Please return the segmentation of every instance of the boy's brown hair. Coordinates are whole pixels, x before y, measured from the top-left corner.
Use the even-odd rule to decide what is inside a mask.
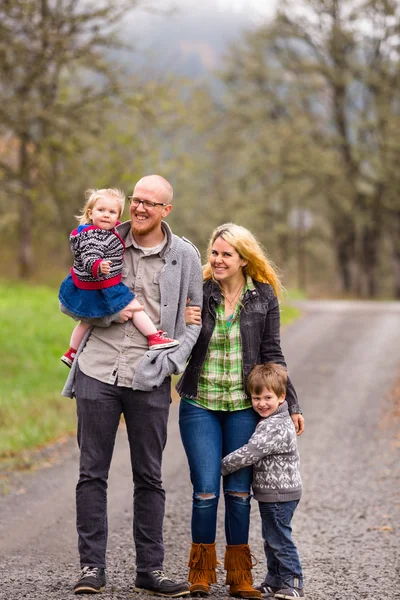
[[[287,381],[288,377],[286,368],[279,364],[270,362],[269,363],[257,365],[251,370],[247,380],[247,390],[250,395],[259,395],[265,387],[266,388],[273,392],[279,397],[286,394]]]

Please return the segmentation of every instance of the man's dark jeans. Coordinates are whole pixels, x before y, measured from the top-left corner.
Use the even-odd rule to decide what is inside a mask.
[[[259,502],[259,508],[262,521],[262,532],[264,543],[264,549],[267,561],[267,573],[263,581],[271,587],[279,588],[288,586],[299,588],[303,588],[303,578],[302,569],[297,549],[292,538],[292,528],[291,523],[293,515],[299,501],[275,502]]]
[[[164,550],[162,533],[165,501],[165,493],[162,486],[161,473],[162,454],[166,443],[168,418],[170,403],[170,378],[166,378],[161,386],[152,392],[143,392],[104,383],[87,376],[78,370],[75,388],[77,401],[78,431],[77,435],[80,452],[80,473],[76,491],[78,543],[81,565],[106,568],[105,560],[108,530],[107,521],[107,483],[116,435],[121,415],[125,418],[129,442],[134,486],[134,509],[133,532],[136,549],[136,565],[138,571],[150,571],[163,569]]]

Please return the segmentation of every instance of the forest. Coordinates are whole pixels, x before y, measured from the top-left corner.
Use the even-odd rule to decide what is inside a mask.
[[[253,231],[283,274],[285,287],[300,289],[312,297],[400,298],[400,5],[398,0],[280,0],[275,16],[247,31],[226,50],[217,86],[184,78],[167,71],[126,70],[126,61],[117,62],[118,51],[135,52],[133,44],[118,35],[119,27],[128,14],[143,8],[146,1],[4,0],[0,6],[0,229],[2,244],[1,278],[57,286],[72,263],[68,240],[87,188],[119,187],[129,195],[135,182],[144,174],[159,173],[171,181],[175,191],[173,210],[168,219],[175,233],[189,238],[203,254],[213,227],[231,220]]]

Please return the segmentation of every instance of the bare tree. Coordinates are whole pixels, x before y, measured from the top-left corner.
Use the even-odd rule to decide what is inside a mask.
[[[344,291],[373,297],[377,295],[380,282],[379,265],[388,206],[397,211],[400,203],[394,196],[390,168],[400,162],[399,144],[394,142],[392,128],[400,106],[399,56],[400,6],[395,0],[281,0],[276,20],[248,34],[242,44],[232,50],[225,74],[229,95],[228,109],[238,143],[243,176],[253,178],[253,191],[262,186],[268,190],[268,202],[282,206],[281,193],[293,207],[301,193],[299,186],[306,186],[308,193],[304,195],[305,207],[324,215],[331,228],[331,241]],[[243,147],[247,148],[249,160],[243,170]]]
[[[19,268],[21,277],[28,277],[32,269],[33,254],[32,237],[39,197],[49,186],[50,182],[56,183],[59,158],[74,139],[74,151],[78,153],[86,134],[95,132],[99,124],[99,115],[118,91],[118,77],[115,67],[107,60],[106,51],[121,47],[116,32],[123,16],[138,4],[140,0],[115,2],[108,0],[81,2],[74,0],[4,0],[0,6],[0,136],[2,144],[0,159],[0,177],[15,201],[18,218]]]

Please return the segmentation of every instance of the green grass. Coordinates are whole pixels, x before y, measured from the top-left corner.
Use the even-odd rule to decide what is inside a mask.
[[[305,300],[306,296],[303,290],[296,288],[292,288],[289,290],[285,289],[283,296],[284,301],[289,300],[287,301],[296,300]]]
[[[280,306],[281,319],[281,323],[282,327],[288,325],[294,321],[299,317],[301,313],[299,309],[295,307],[291,306],[284,302]]]
[[[0,354],[2,358],[2,370],[0,392],[0,460],[21,456],[26,451],[43,446],[75,431],[76,420],[75,413],[75,401],[62,397],[60,393],[68,373],[67,367],[60,362],[60,357],[68,346],[70,335],[74,324],[72,320],[60,313],[58,306],[57,290],[44,287],[0,282]],[[283,326],[295,320],[299,315],[299,311],[289,305],[284,301],[281,306],[281,318]]]
[[[282,327],[288,325],[297,319],[298,319],[302,312],[297,308],[290,305],[290,301],[301,300],[305,300],[305,293],[298,289],[292,289],[290,290],[285,290],[280,306],[281,319],[281,323]]]
[[[60,357],[68,345],[74,321],[59,313],[57,291],[53,289],[0,282],[0,352],[2,359],[2,370],[0,392],[0,458],[9,457],[24,450],[44,445],[75,429],[75,402],[61,396],[60,392],[68,372],[65,366],[60,361]]]

